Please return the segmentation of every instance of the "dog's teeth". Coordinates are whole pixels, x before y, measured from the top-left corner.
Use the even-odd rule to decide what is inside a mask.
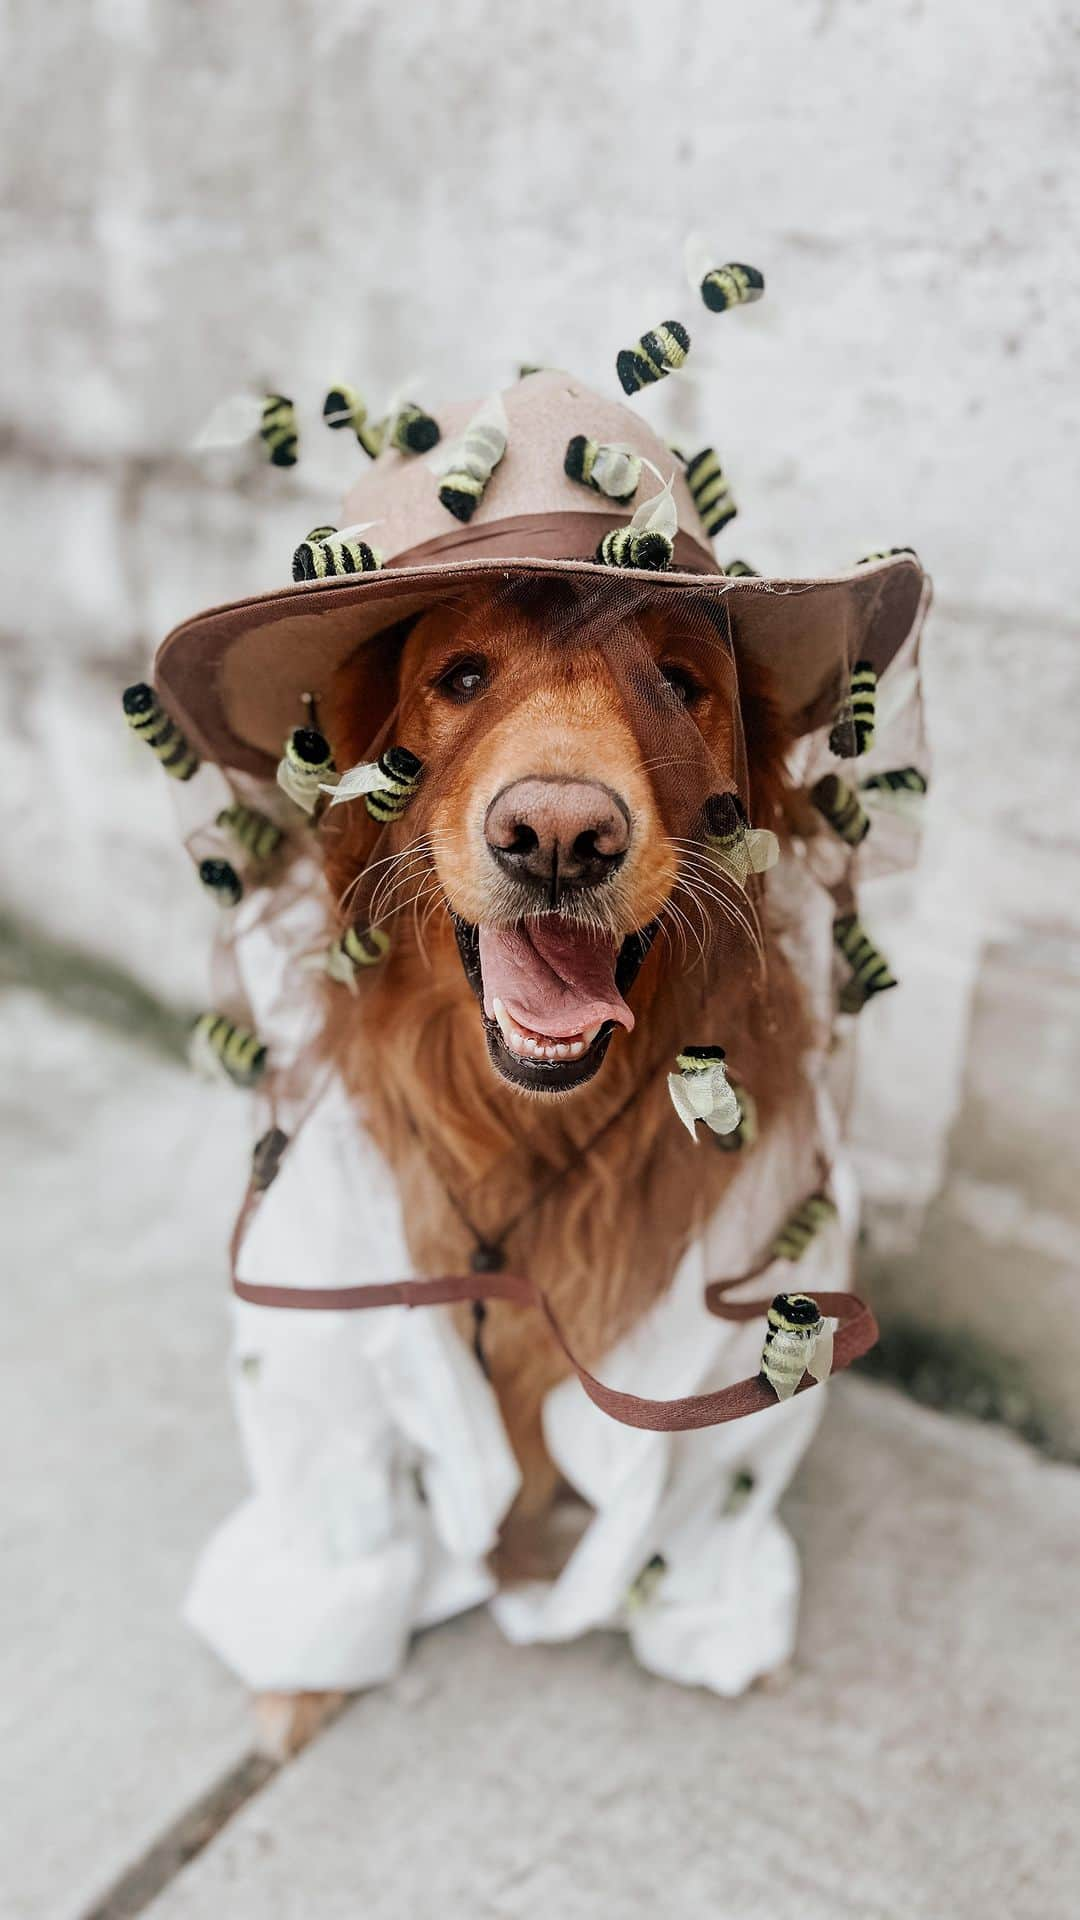
[[[565,1058],[569,1056],[569,1046],[565,1043],[560,1043],[556,1046],[555,1051],[560,1058]]]
[[[600,1030],[601,1023],[598,1023],[594,1026],[584,1030],[582,1037],[583,1045],[586,1048],[591,1045],[596,1038]]]

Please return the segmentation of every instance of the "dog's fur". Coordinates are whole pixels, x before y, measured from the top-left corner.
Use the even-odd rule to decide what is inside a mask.
[[[335,1054],[401,1189],[411,1252],[421,1274],[465,1270],[473,1244],[448,1195],[462,1201],[474,1225],[493,1239],[556,1168],[573,1169],[506,1239],[509,1263],[544,1286],[578,1356],[591,1365],[667,1287],[684,1246],[731,1179],[735,1159],[704,1143],[695,1154],[672,1114],[665,1082],[673,1054],[687,1037],[723,1037],[732,1074],[753,1089],[765,1128],[797,1084],[804,1018],[794,979],[766,937],[767,992],[761,992],[761,962],[743,936],[730,933],[720,967],[694,970],[676,918],[665,922],[632,995],[638,1023],[632,1035],[618,1033],[594,1081],[564,1099],[522,1096],[501,1081],[487,1061],[476,1001],[463,973],[445,903],[475,925],[498,899],[481,830],[486,806],[505,782],[538,772],[601,778],[626,797],[637,824],[641,853],[623,887],[617,930],[623,936],[654,918],[679,883],[679,859],[616,685],[610,649],[588,644],[544,654],[544,598],[513,602],[479,594],[468,606],[428,613],[394,646],[368,650],[339,676],[325,721],[339,767],[370,753],[373,727],[393,712],[393,733],[422,757],[439,799],[422,837],[405,820],[393,832],[403,859],[383,887],[383,901],[396,908],[394,953],[377,981],[367,983],[334,1040]],[[488,1312],[484,1352],[524,1480],[512,1521],[535,1518],[551,1504],[557,1478],[542,1444],[542,1399],[568,1368],[528,1311],[500,1303]],[[784,738],[764,685],[743,668],[738,693],[749,770],[751,819],[785,829]],[[730,694],[713,683],[717,664],[692,637],[652,614],[643,622],[652,658],[689,667],[704,691],[693,716],[714,763],[733,777],[736,748]],[[481,715],[440,698],[440,677],[462,652],[485,658],[492,674]],[[334,895],[345,899],[370,850],[371,831],[351,807],[349,826],[331,846],[327,866]],[[580,1150],[634,1091],[633,1107],[585,1154]],[[514,662],[529,662],[524,693]]]

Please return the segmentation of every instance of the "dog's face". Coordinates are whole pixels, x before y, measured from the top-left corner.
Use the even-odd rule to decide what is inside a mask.
[[[738,724],[730,655],[713,620],[672,617],[661,598],[620,618],[605,599],[602,617],[588,618],[553,591],[528,597],[489,595],[433,610],[417,621],[404,641],[396,669],[395,710],[387,735],[423,759],[422,797],[393,831],[393,850],[406,854],[421,842],[452,918],[466,977],[475,992],[493,1066],[509,1085],[535,1095],[566,1094],[594,1077],[616,1032],[635,1023],[627,997],[659,924],[679,912],[674,902],[708,791],[736,785]]]

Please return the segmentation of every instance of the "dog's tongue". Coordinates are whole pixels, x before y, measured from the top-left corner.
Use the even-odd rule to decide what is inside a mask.
[[[551,1039],[569,1038],[608,1019],[632,1029],[635,1017],[615,984],[614,972],[619,949],[615,939],[596,935],[553,916],[513,930],[479,927],[479,947],[486,1015],[494,1019],[494,1001],[498,998],[520,1026]]]

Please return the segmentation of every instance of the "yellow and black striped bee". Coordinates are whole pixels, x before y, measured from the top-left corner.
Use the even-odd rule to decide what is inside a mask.
[[[260,1137],[253,1150],[250,1180],[253,1188],[258,1192],[264,1191],[271,1185],[279,1170],[281,1161],[290,1139],[280,1127],[274,1126]]]
[[[404,746],[392,745],[383,752],[377,764],[379,782],[365,794],[365,802],[369,815],[380,824],[387,824],[401,818],[418,787],[423,773],[423,762]]]
[[[267,861],[276,853],[284,837],[282,829],[264,814],[237,802],[220,811],[215,822],[218,828],[231,834],[242,849],[258,862]]]
[[[667,1562],[661,1554],[654,1553],[635,1578],[626,1594],[625,1607],[630,1612],[636,1612],[648,1603],[657,1592],[667,1571]]]
[[[764,275],[755,267],[742,263],[727,263],[706,273],[701,282],[700,291],[705,305],[713,312],[722,312],[739,305],[753,303],[763,296],[765,286]]]
[[[382,928],[357,924],[349,927],[328,949],[324,957],[325,972],[336,982],[353,987],[357,976],[361,971],[377,965],[384,959],[391,945],[390,935]]]
[[[742,559],[734,559],[725,565],[723,571],[726,577],[761,577],[760,572]]]
[[[241,881],[232,865],[226,860],[218,858],[205,858],[200,862],[198,870],[200,880],[219,906],[231,909],[240,903],[243,890]]]
[[[771,830],[751,828],[743,805],[738,795],[731,790],[709,795],[703,808],[703,839],[720,867],[740,886],[745,887],[749,874],[765,872],[776,863],[780,851],[777,836]]]
[[[823,1226],[836,1217],[836,1207],[827,1195],[819,1193],[812,1196],[800,1205],[789,1217],[772,1244],[771,1258],[797,1261]]]
[[[291,467],[297,463],[298,432],[295,406],[292,400],[280,395],[269,395],[263,400],[260,429],[260,437],[267,448],[269,460],[278,467]]]
[[[831,1371],[832,1340],[817,1302],[812,1296],[801,1293],[781,1293],[775,1297],[767,1312],[767,1329],[761,1359],[761,1376],[774,1390],[779,1400],[784,1401],[793,1395],[807,1370],[819,1381],[826,1379]]]
[[[440,502],[458,519],[466,523],[471,519],[493,473],[506,451],[508,433],[505,414],[500,402],[487,402],[470,420],[460,441],[452,451],[451,461],[441,479],[438,495]]]
[[[809,796],[814,806],[843,841],[853,848],[860,846],[870,829],[871,821],[854,790],[836,773],[826,773],[811,787]]]
[[[695,506],[709,536],[714,537],[737,515],[737,508],[717,455],[714,449],[707,446],[686,463],[686,478]]]
[[[833,924],[833,936],[836,946],[852,968],[851,978],[844,984],[839,997],[840,1010],[847,1013],[857,1013],[869,998],[896,987],[898,983],[883,955],[870,941],[853,912],[837,916]]]
[[[315,580],[379,570],[382,565],[382,553],[363,540],[338,535],[335,528],[317,528],[311,532],[294,552],[292,563],[292,576],[295,581]]]
[[[287,795],[308,814],[313,814],[322,797],[321,786],[333,782],[336,771],[329,744],[322,732],[310,727],[296,727],[287,737],[277,772],[278,784]]]
[[[856,564],[860,566],[866,565],[886,559],[906,555],[918,558],[914,549],[910,547],[892,547],[884,549],[873,550],[861,556]]]
[[[200,760],[180,730],[162,707],[151,687],[144,682],[127,687],[122,696],[123,711],[129,726],[148,746],[170,777],[186,783],[199,768]]]
[[[876,670],[868,660],[858,660],[851,670],[849,691],[829,735],[829,749],[839,757],[852,758],[864,755],[873,745],[875,734],[877,677]]]
[[[685,363],[691,345],[689,332],[679,321],[669,320],[642,336],[634,347],[621,350],[616,358],[616,371],[624,391],[629,395],[662,379]]]
[[[428,453],[441,439],[441,430],[436,420],[417,405],[410,402],[401,406],[390,424],[388,437],[391,444],[404,453]]]
[[[604,565],[653,571],[661,571],[670,568],[675,545],[669,535],[657,529],[639,529],[629,525],[611,530],[603,536],[596,550],[595,559]]]
[[[620,503],[627,503],[636,492],[641,479],[642,461],[626,447],[598,443],[578,434],[568,442],[563,468],[568,476]]]
[[[925,795],[928,790],[928,783],[924,775],[915,767],[910,766],[885,771],[868,776],[862,783],[863,792],[908,793],[915,795]]]
[[[344,384],[329,391],[323,404],[323,417],[325,424],[335,430],[351,427],[361,447],[373,460],[381,452],[385,437],[385,424],[369,424],[366,402],[355,388]]]
[[[237,1086],[249,1088],[255,1085],[264,1071],[267,1063],[267,1048],[253,1032],[237,1025],[225,1016],[214,1011],[208,1011],[198,1016],[192,1032],[191,1051],[194,1064],[219,1077],[226,1077]]]

